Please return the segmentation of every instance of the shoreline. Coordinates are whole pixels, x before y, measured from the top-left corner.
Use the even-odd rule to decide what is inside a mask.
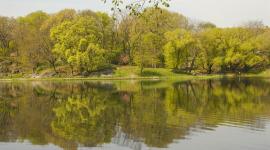
[[[166,81],[175,80],[179,80],[177,81],[186,80],[199,80],[208,79],[227,78],[239,78],[243,77],[244,78],[251,77],[266,78],[270,78],[270,76],[269,75],[259,74],[251,74],[235,75],[231,74],[225,75],[218,74],[215,74],[211,75],[200,75],[196,76],[192,75],[188,75],[170,76],[165,76],[159,77],[155,76],[143,77],[51,77],[45,78],[47,77],[41,78],[0,78],[0,81],[111,81],[119,81],[124,80],[122,81],[135,80],[160,80]]]
[[[117,67],[109,74],[103,74],[101,71],[99,75],[82,76],[78,75],[73,76],[68,74],[59,74],[59,76],[51,76],[51,70],[41,72],[36,75],[28,74],[21,75],[17,74],[12,74],[5,76],[0,77],[0,81],[98,81],[102,81],[133,80],[161,80],[165,81],[176,80],[180,81],[183,80],[190,80],[207,79],[224,78],[253,77],[270,78],[270,69],[267,69],[261,72],[255,73],[249,72],[251,73],[245,73],[237,74],[233,73],[219,74],[218,73],[214,74],[199,74],[195,75],[182,73],[174,73],[171,69],[161,68],[144,68],[144,74],[140,74],[139,68],[135,66],[123,66],[121,67]]]

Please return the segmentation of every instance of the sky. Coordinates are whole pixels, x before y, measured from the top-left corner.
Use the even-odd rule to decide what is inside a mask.
[[[264,21],[262,22],[270,27],[270,0],[171,0],[171,5],[169,9],[175,12],[178,12],[194,20],[205,21],[211,22],[215,24],[220,27],[230,27],[240,25],[246,22],[251,21]],[[14,17],[23,16],[29,13],[34,11],[41,10],[49,13],[53,13],[65,8],[72,8],[77,10],[90,9],[95,11],[99,11],[110,12],[110,6],[101,2],[101,0],[0,0],[0,16],[5,16]]]

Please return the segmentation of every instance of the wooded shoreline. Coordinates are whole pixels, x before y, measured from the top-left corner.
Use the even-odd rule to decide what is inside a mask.
[[[221,28],[210,22],[194,22],[182,14],[177,13],[164,9],[154,7],[147,8],[139,15],[126,14],[122,12],[112,15],[102,12],[94,12],[90,10],[78,11],[71,9],[66,9],[54,14],[47,14],[46,12],[38,11],[19,18],[3,17],[0,16],[0,76],[35,78],[35,75],[50,73],[54,75],[45,75],[45,77],[57,76],[62,77],[66,77],[81,76],[85,77],[92,76],[92,72],[99,72],[100,70],[113,69],[115,66],[125,68],[124,73],[132,70],[125,66],[135,66],[139,69],[137,74],[144,74],[148,68],[161,70],[161,73],[168,74],[175,76],[173,72],[185,74],[224,74],[231,73],[235,74],[255,72],[259,72],[267,69],[270,65],[270,28],[261,22],[250,22],[237,27]],[[147,76],[159,76],[155,71],[151,71]],[[173,71],[169,72],[164,69]]]

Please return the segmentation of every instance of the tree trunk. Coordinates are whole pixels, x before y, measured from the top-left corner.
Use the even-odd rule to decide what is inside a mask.
[[[73,66],[70,64],[71,72],[73,77],[74,71],[73,70]]]
[[[208,65],[208,68],[207,73],[210,74],[212,73],[212,66],[214,65],[210,64],[212,65]]]
[[[53,68],[55,73],[58,74],[58,72],[57,72],[55,63],[52,63]]]
[[[193,58],[189,69],[189,73],[191,73],[192,69],[193,70],[195,63],[196,56],[194,57]]]

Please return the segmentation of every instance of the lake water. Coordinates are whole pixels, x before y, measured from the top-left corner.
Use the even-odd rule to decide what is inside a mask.
[[[270,79],[250,78],[236,78],[234,79],[198,80],[194,81],[98,81],[93,82],[79,81],[68,81],[60,82],[54,81],[0,82],[0,150],[53,150],[63,149],[67,150],[108,149],[120,150],[125,149],[155,149],[212,150],[270,150]]]

